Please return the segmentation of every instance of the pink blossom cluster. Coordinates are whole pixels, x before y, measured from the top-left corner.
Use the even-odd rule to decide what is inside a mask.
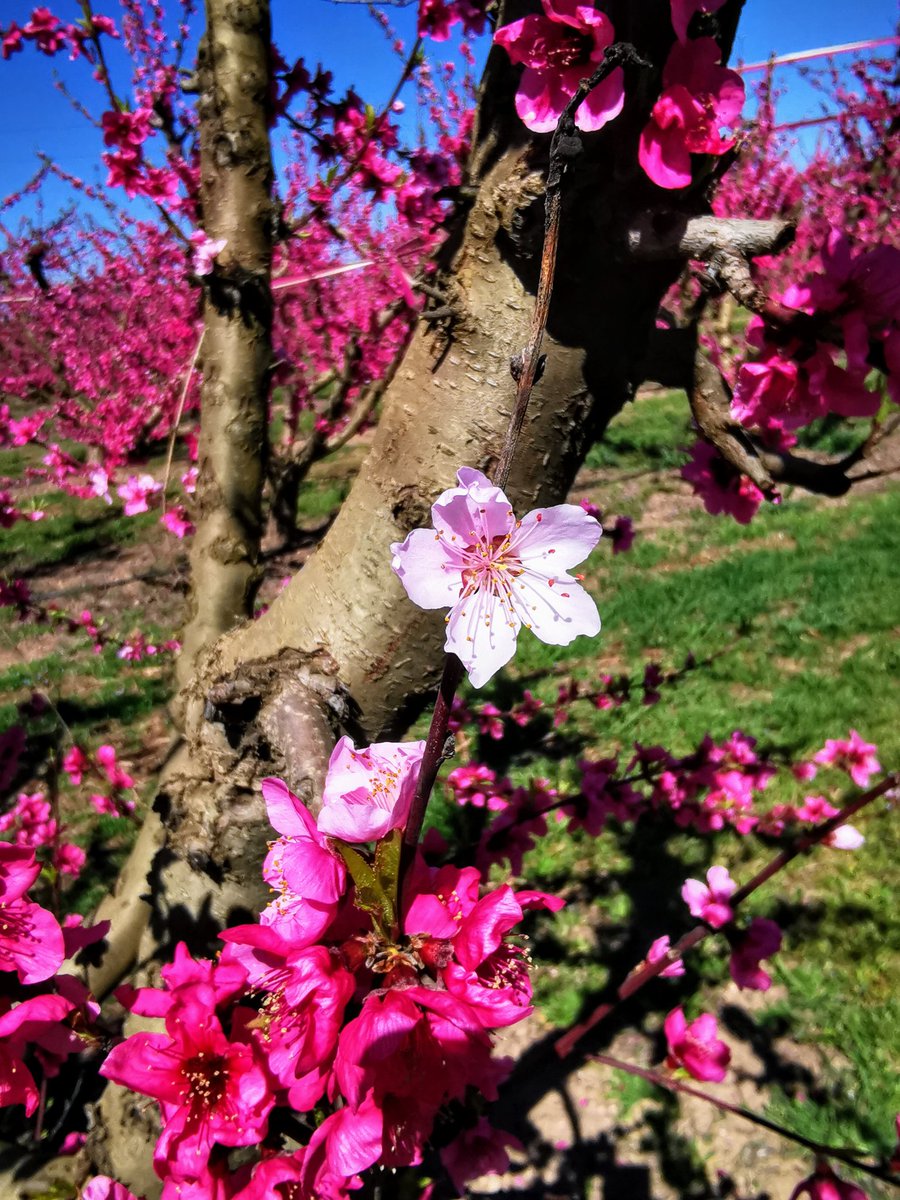
[[[49,800],[42,792],[33,793],[21,792],[7,811],[0,815],[0,834],[9,836],[14,845],[27,847],[34,851],[44,851],[48,863],[61,874],[77,878],[85,864],[86,856],[84,850],[75,843],[64,840],[66,826],[60,823]]]
[[[452,27],[457,24],[461,25],[464,36],[480,35],[484,30],[486,21],[486,9],[490,0],[419,0],[418,17],[418,33],[420,37],[429,37],[435,41],[446,41],[450,36]]]
[[[75,743],[63,757],[62,768],[72,786],[79,787],[86,784],[90,787],[89,802],[95,811],[102,815],[124,816],[131,817],[135,811],[135,800],[131,794],[135,787],[135,780],[121,765],[114,747],[108,744],[100,745],[92,756]]]
[[[740,524],[748,524],[756,514],[765,497],[762,491],[749,479],[729,463],[707,441],[697,440],[690,450],[690,462],[683,466],[680,473],[702,500],[707,511],[713,515],[728,513]]]
[[[50,57],[69,47],[71,60],[83,54],[92,63],[96,60],[89,40],[102,34],[115,38],[119,37],[113,19],[93,13],[89,21],[83,21],[77,24],[65,24],[44,5],[34,8],[27,23],[20,27],[14,20],[5,28],[0,26],[0,55],[6,61],[14,53],[22,51],[26,43],[30,42],[42,53]]]
[[[721,52],[714,38],[687,39],[687,28],[694,10],[715,11],[723,0],[700,3],[672,0],[672,21],[678,37],[669,54],[661,75],[661,92],[640,137],[638,160],[649,178],[661,188],[678,189],[690,185],[693,175],[692,155],[721,156],[734,146],[733,136],[723,136],[722,129],[732,129],[740,117],[746,95],[739,74],[720,65]],[[591,76],[616,38],[610,17],[593,6],[576,0],[542,0],[543,14],[530,14],[495,31],[494,42],[506,51],[513,63],[524,65],[515,100],[517,113],[528,128],[539,133],[554,132],[565,108],[583,80]],[[595,132],[619,115],[625,104],[624,73],[619,67],[589,93],[575,113],[575,126],[586,132]]]
[[[886,243],[854,250],[845,234],[834,229],[819,254],[821,271],[790,287],[781,296],[782,311],[787,310],[783,324],[790,330],[792,313],[798,314],[796,336],[779,336],[779,325],[770,328],[758,317],[748,327],[748,344],[759,353],[740,367],[734,392],[733,415],[750,427],[794,429],[832,412],[845,417],[871,417],[880,409],[881,393],[866,386],[873,365],[880,365],[895,400],[900,398],[900,249]]]
[[[87,635],[92,653],[99,656],[111,642],[102,618],[96,617],[90,608],[76,613],[67,612],[54,603],[46,605],[34,599],[27,583],[23,580],[7,580],[0,577],[0,608],[7,607],[15,609],[19,621],[29,621],[42,625],[51,623],[71,634],[83,633]],[[126,661],[138,662],[161,653],[176,653],[181,645],[177,639],[167,639],[158,646],[149,641],[139,632],[126,637],[117,651],[117,656]]]
[[[22,1105],[29,1116],[38,1108],[42,1092],[34,1073],[38,1065],[45,1079],[55,1077],[68,1056],[84,1051],[94,1040],[89,1032],[100,1009],[78,977],[68,973],[57,974],[65,959],[107,932],[108,923],[85,930],[79,918],[67,919],[62,928],[54,915],[26,895],[38,879],[41,869],[31,846],[0,842],[0,907],[4,915],[0,931],[0,1107]],[[28,989],[23,1000],[23,986]]]
[[[483,762],[472,761],[450,771],[446,780],[450,796],[461,807],[470,807],[484,815],[475,860],[484,871],[493,863],[508,863],[515,874],[521,872],[524,855],[547,833],[549,820],[567,818],[569,827],[597,837],[611,821],[624,825],[656,813],[667,813],[677,826],[706,834],[730,828],[742,836],[753,832],[768,837],[779,837],[821,824],[840,811],[821,796],[807,796],[802,805],[776,804],[765,808],[762,798],[777,773],[776,765],[758,756],[755,739],[738,730],[720,743],[707,736],[693,752],[679,757],[660,746],[635,745],[632,756],[623,760],[618,756],[580,762],[580,789],[576,794],[554,787],[548,779],[533,779],[527,786],[517,785]],[[819,764],[845,770],[859,787],[865,787],[880,769],[874,745],[864,742],[855,730],[845,739],[832,739],[808,761],[792,765],[788,773],[807,781],[815,777]],[[468,745],[473,726],[490,739],[506,735],[501,719],[509,716],[489,704],[474,712],[461,702],[454,710],[454,728],[459,745]],[[839,849],[854,849],[862,844],[862,834],[847,824],[827,835],[826,844]],[[709,886],[693,882],[688,891],[701,897]],[[731,919],[724,906],[722,920],[715,927]],[[705,916],[695,901],[696,914]]]
[[[560,908],[561,900],[503,885],[485,890],[477,868],[431,867],[418,852],[400,890],[398,833],[406,818],[424,744],[377,744],[361,750],[343,737],[334,749],[317,820],[279,779],[264,780],[263,792],[270,820],[280,836],[272,843],[263,874],[277,895],[255,924],[230,928],[222,935],[226,946],[217,964],[194,961],[183,947],[163,973],[165,989],[120,990],[120,999],[135,1013],[164,1020],[164,1032],[134,1034],[112,1050],[101,1069],[107,1077],[158,1100],[164,1130],[156,1148],[155,1169],[171,1191],[218,1188],[216,1196],[262,1200],[277,1183],[290,1183],[292,1197],[340,1198],[361,1184],[360,1173],[371,1166],[397,1167],[420,1163],[438,1117],[450,1105],[464,1105],[470,1088],[491,1100],[509,1067],[492,1056],[491,1030],[517,1022],[531,1011],[530,960],[513,933],[528,908]],[[457,1186],[487,1167],[504,1169],[508,1138],[491,1130],[484,1118],[470,1114],[442,1156]],[[265,1149],[271,1115],[278,1105],[303,1113],[324,1109],[326,1114],[305,1147],[290,1156]],[[263,1144],[256,1170],[224,1179],[223,1147]]]

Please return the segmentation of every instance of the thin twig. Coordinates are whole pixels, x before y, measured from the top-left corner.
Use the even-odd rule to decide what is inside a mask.
[[[900,1180],[896,1175],[861,1160],[844,1148],[834,1147],[819,1143],[774,1122],[758,1113],[720,1098],[655,1070],[638,1066],[609,1055],[599,1053],[590,1055],[590,1060],[622,1071],[645,1080],[661,1088],[705,1101],[722,1111],[732,1114],[794,1142],[819,1155],[837,1160],[855,1169],[900,1188]]]
[[[660,958],[653,962],[644,961],[629,974],[617,990],[615,1000],[599,1006],[587,1019],[573,1027],[555,1042],[554,1047],[559,1058],[566,1058],[586,1034],[615,1011],[619,1005],[715,931],[709,925],[697,925],[686,934]],[[900,772],[891,772],[876,786],[863,793],[833,817],[797,839],[787,848],[780,853],[729,898],[729,906],[734,910],[754,892],[794,859],[820,843],[856,813],[881,796],[900,785]]]
[[[205,333],[205,326],[200,332],[186,375],[173,423],[168,445],[163,484],[162,501],[162,510],[164,516],[166,512],[166,496],[178,430],[181,421],[189,387],[199,356]]]

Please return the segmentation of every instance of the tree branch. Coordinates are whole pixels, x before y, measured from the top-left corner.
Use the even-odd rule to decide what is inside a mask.
[[[787,220],[752,220],[720,218],[710,216],[687,218],[682,214],[667,212],[649,212],[642,217],[627,231],[628,252],[637,259],[652,261],[683,258],[709,261],[717,256],[726,255],[743,259],[778,253],[793,241],[795,226]]]
[[[863,476],[850,477],[849,470],[868,457],[880,441],[896,427],[895,421],[875,426],[867,438],[849,454],[837,461],[819,462],[785,451],[772,450],[762,446],[730,415],[731,392],[719,369],[698,349],[695,358],[693,385],[689,394],[692,413],[702,436],[717,449],[726,462],[746,476],[770,499],[774,496],[777,483],[798,486],[812,493],[835,497],[845,495],[860,478],[879,477],[884,472],[871,472]]]

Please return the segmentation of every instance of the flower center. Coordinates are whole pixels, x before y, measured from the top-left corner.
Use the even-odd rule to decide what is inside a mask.
[[[471,594],[483,587],[496,596],[508,594],[511,588],[510,580],[522,574],[524,569],[518,556],[510,552],[510,536],[495,536],[490,542],[480,540],[465,552],[468,565],[461,571],[466,594]]]
[[[205,1108],[213,1108],[219,1103],[225,1091],[227,1076],[227,1066],[223,1056],[203,1052],[185,1061],[182,1073],[190,1091],[192,1100],[197,1102]]]
[[[574,31],[566,31],[566,33],[557,35],[552,39],[547,39],[543,48],[543,56],[549,69],[557,71],[588,62],[595,45],[592,36]]]

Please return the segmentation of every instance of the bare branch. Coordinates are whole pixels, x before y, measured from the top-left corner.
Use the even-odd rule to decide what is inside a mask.
[[[689,218],[670,212],[648,212],[627,233],[628,250],[634,257],[645,260],[692,259],[707,261],[723,254],[743,259],[780,252],[790,244],[796,230],[791,222],[783,220],[751,220],[720,218],[710,216]]]

